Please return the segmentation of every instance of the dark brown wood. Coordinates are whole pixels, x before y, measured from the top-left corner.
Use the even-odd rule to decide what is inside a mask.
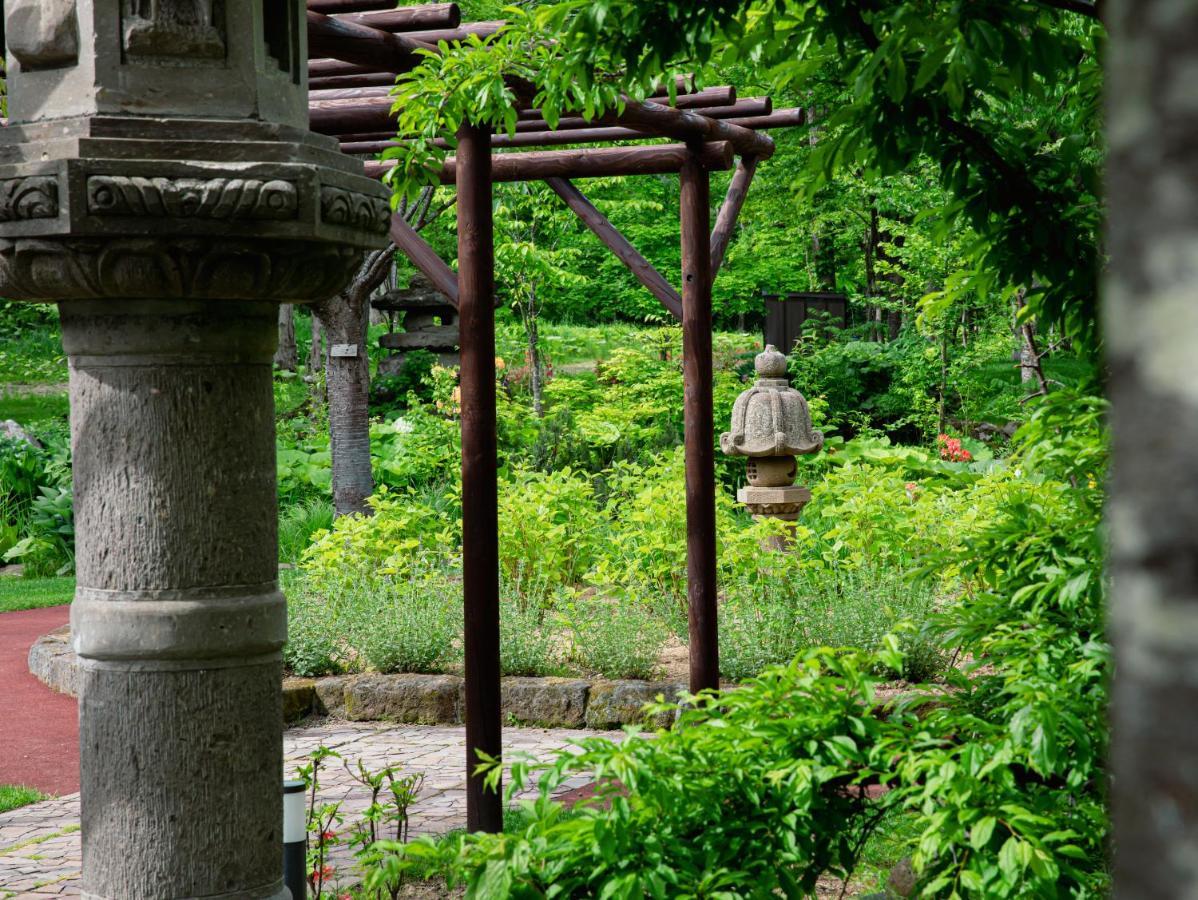
[[[724,202],[720,208],[710,239],[710,264],[713,280],[719,272],[737,220],[746,199],[757,165],[757,159],[749,157],[740,160],[728,188]]]
[[[687,141],[729,141],[739,155],[767,159],[773,155],[775,148],[772,140],[751,130],[695,112],[677,109],[650,102],[629,103],[622,114],[615,116],[613,124],[620,124],[650,133]]]
[[[341,89],[359,87],[370,87],[391,86],[394,82],[396,73],[386,73],[367,71],[362,71],[356,74],[349,72],[345,74],[314,78],[310,77],[309,82],[310,91],[330,89]],[[345,67],[350,70],[359,67]]]
[[[718,86],[696,91],[676,91],[675,102],[671,104],[668,95],[663,94],[651,97],[650,101],[664,105],[672,105],[674,108],[687,109],[730,106],[737,103],[737,92],[735,86]],[[519,119],[544,120],[540,110],[536,109],[520,110]],[[587,121],[580,118],[581,123]]]
[[[307,15],[309,51],[312,57],[328,57],[375,70],[395,72],[404,71],[412,65],[417,49],[434,50],[434,47],[400,34],[391,34],[310,11]]]
[[[766,130],[776,128],[786,128],[806,125],[806,115],[803,109],[794,108],[775,111],[768,115],[730,118],[728,123],[755,130]]]
[[[465,704],[467,765],[467,828],[471,831],[501,832],[503,813],[502,792],[486,789],[482,777],[475,773],[479,751],[498,759],[502,745],[499,640],[499,596],[494,293],[494,263],[490,135],[488,129],[465,124],[459,132],[458,226],[462,475],[462,539],[464,614]]]
[[[375,11],[355,11],[336,14],[337,20],[390,32],[410,32],[418,30],[439,29],[457,29],[461,23],[461,13],[456,3],[444,3],[386,9]]]
[[[458,276],[437,254],[435,250],[399,215],[392,215],[390,233],[392,241],[407,257],[455,307],[459,302],[459,291]]]
[[[309,11],[318,12],[324,14],[331,14],[375,10],[392,9],[395,5],[393,0],[307,0],[306,6]]]
[[[662,304],[677,319],[682,319],[682,298],[665,277],[661,275],[584,195],[566,179],[549,178],[545,180],[549,186],[599,239]]]
[[[687,533],[687,555],[690,691],[719,688],[719,665],[717,616],[716,540],[712,349],[712,275],[709,238],[710,218],[710,187],[708,170],[697,153],[683,167],[680,174],[680,213],[682,258],[685,485]]]
[[[497,182],[542,180],[553,177],[569,178],[610,177],[629,175],[666,174],[679,172],[689,156],[688,147],[680,144],[657,145],[495,154],[492,160],[492,178]],[[734,157],[731,145],[724,143],[704,144],[696,151],[702,164],[711,170],[725,170],[732,167]],[[454,184],[457,179],[457,158],[449,157],[440,174],[441,184]],[[390,161],[366,161],[364,165],[365,173],[372,177],[380,177],[395,164]]]
[[[361,86],[338,90],[336,97],[314,89],[309,102],[311,128],[321,133],[336,135],[348,133],[372,132],[386,135],[387,130],[395,127],[389,90],[390,80],[387,85]],[[772,110],[769,98],[750,98],[725,106],[712,105],[721,98],[716,94],[697,94],[678,97],[679,103],[686,103],[707,118],[732,119],[766,115]],[[612,127],[617,118],[613,114],[592,121],[580,116],[561,117],[554,129],[550,129],[547,121],[539,116],[519,119],[514,127],[517,133]],[[629,129],[636,136],[645,137],[646,129]],[[493,146],[498,146],[495,141],[508,135],[494,135]]]

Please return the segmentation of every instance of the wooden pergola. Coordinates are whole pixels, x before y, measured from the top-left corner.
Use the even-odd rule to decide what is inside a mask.
[[[494,290],[493,185],[497,182],[543,180],[682,325],[683,346],[690,690],[715,689],[719,683],[712,374],[712,287],[758,164],[774,153],[774,142],[759,131],[802,124],[802,109],[773,111],[769,98],[739,99],[731,85],[695,90],[679,82],[673,104],[666,94],[641,102],[629,99],[623,111],[595,118],[563,117],[553,129],[530,101],[521,109],[514,135],[494,134],[488,126],[465,123],[458,132],[456,156],[448,157],[439,174],[440,183],[457,186],[459,270],[455,273],[398,214],[392,218],[390,233],[394,243],[458,309],[460,319],[464,630],[468,829],[497,831],[502,827],[502,794],[488,791],[475,771],[478,750],[497,758],[501,749]],[[375,155],[397,140],[389,90],[397,75],[420,64],[419,50],[435,50],[436,43],[494,34],[503,22],[462,23],[458,7],[453,3],[392,8],[392,0],[307,0],[311,130],[336,137],[347,154]],[[573,183],[576,178],[678,173],[682,262],[680,292],[635,249]],[[710,171],[736,168],[714,228],[710,230]],[[505,152],[495,150],[591,144],[615,146]],[[366,172],[381,177],[389,163],[368,159]],[[636,143],[663,138],[676,143]]]

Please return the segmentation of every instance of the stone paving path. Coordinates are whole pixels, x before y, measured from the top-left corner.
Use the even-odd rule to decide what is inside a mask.
[[[351,764],[360,759],[371,770],[394,764],[406,774],[423,773],[424,783],[411,815],[411,835],[442,833],[465,826],[464,729],[459,727],[406,726],[331,722],[288,730],[283,738],[288,778],[313,750],[323,745],[337,751]],[[80,897],[79,875],[80,863],[79,806],[78,793],[0,814],[0,900],[53,896]],[[511,728],[504,731],[504,749],[507,756],[522,752],[541,758],[579,738],[597,734],[619,740],[621,733]],[[335,762],[321,777],[323,802],[342,800],[346,830],[369,802],[369,793]],[[352,861],[344,848],[330,859],[342,885],[353,883]],[[577,777],[562,787],[563,792],[582,787],[588,779]]]

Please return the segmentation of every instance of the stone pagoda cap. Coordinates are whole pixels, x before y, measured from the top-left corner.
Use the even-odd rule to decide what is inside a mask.
[[[787,379],[786,357],[772,345],[767,345],[764,351],[755,358],[755,367],[758,378],[753,387],[740,394],[734,405],[731,420],[731,431],[721,435],[720,444],[724,454],[751,457],[791,456],[819,452],[824,442],[822,433],[813,429],[807,402],[801,393],[790,387]]]

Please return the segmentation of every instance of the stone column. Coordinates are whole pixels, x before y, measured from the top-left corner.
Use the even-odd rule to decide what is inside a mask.
[[[80,715],[83,806],[83,864],[89,897],[281,897],[281,649],[286,633],[285,601],[277,588],[277,526],[271,364],[276,336],[276,305],[269,303],[198,303],[159,301],[76,301],[61,303],[64,346],[69,356],[77,538],[77,590],[71,616],[76,648],[83,662]]]
[[[73,642],[83,664],[80,698],[84,896],[91,898],[282,898],[282,731],[280,650],[286,635],[285,602],[277,587],[275,452],[271,372],[279,302],[317,302],[342,291],[358,267],[365,249],[386,246],[389,192],[327,138],[308,134],[303,0],[258,3],[199,0],[7,0],[4,7],[10,125],[0,130],[0,297],[59,303],[71,375],[78,584],[72,615]]]

